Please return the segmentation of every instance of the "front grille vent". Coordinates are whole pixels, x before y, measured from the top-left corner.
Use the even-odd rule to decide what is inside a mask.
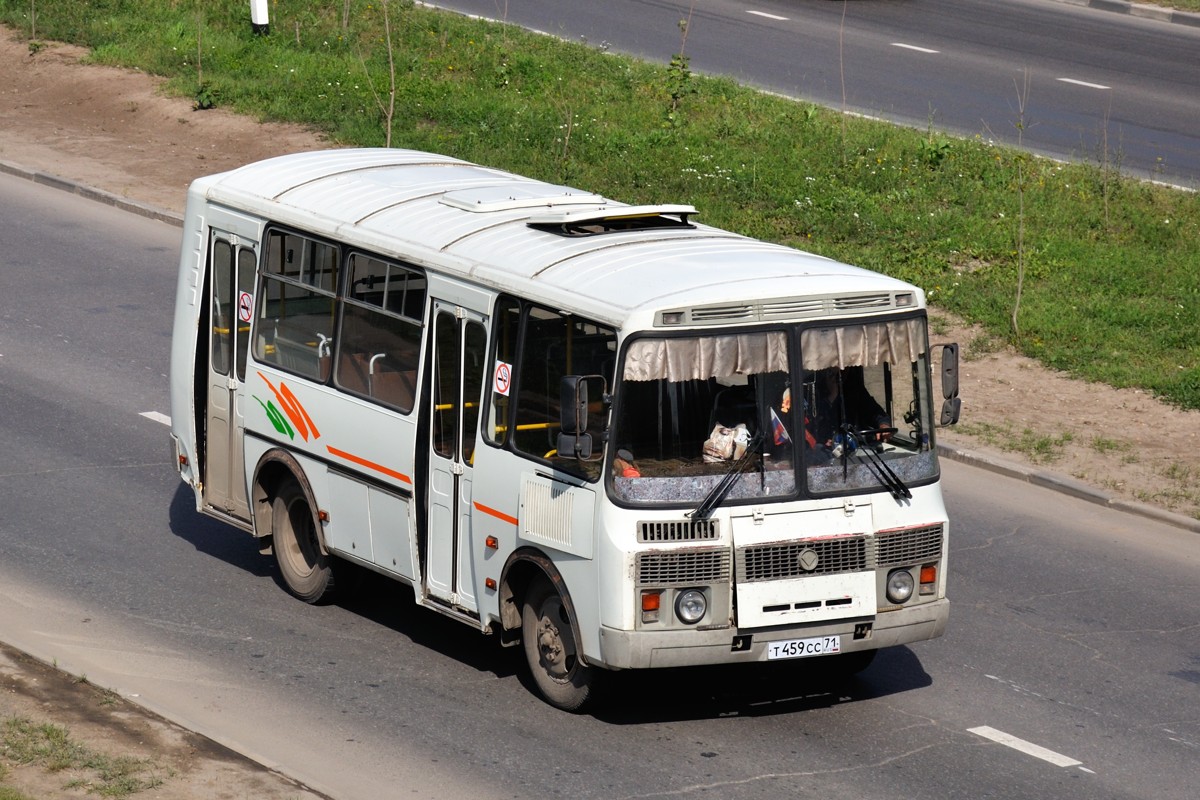
[[[693,309],[691,315],[692,322],[696,324],[707,322],[716,322],[749,320],[755,318],[754,307],[747,305],[737,305],[733,306],[719,306]]]
[[[886,309],[892,306],[892,295],[884,293],[885,294],[872,294],[841,296],[834,298],[833,307],[838,311],[856,311],[866,309]]]
[[[924,527],[879,532],[876,537],[878,566],[882,567],[923,564],[937,561],[941,559],[943,534],[942,526],[938,524]]]
[[[637,555],[636,568],[638,585],[646,586],[682,586],[728,582],[730,575],[730,553],[727,547],[715,550],[641,553]]]
[[[809,319],[833,315],[847,315],[898,308],[896,298],[891,293],[863,293],[857,294],[775,298],[767,301],[746,303],[726,303],[675,309],[659,312],[655,322],[656,326],[678,325],[682,322],[697,325],[743,322],[760,322]],[[664,321],[664,315],[680,317],[669,323]]]
[[[739,549],[737,568],[739,580],[748,582],[774,580],[807,576],[859,572],[869,569],[868,538],[864,536],[852,536],[809,540],[778,544],[757,545]]]
[[[638,540],[644,543],[662,543],[715,540],[718,538],[718,521],[714,519],[697,520],[641,521],[638,525]]]

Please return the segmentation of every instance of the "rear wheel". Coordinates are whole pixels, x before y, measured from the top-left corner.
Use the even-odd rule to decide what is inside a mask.
[[[321,552],[314,517],[305,493],[295,481],[288,481],[281,488],[272,503],[272,530],[275,555],[283,579],[290,592],[300,599],[310,603],[316,603],[328,598],[334,587],[332,557]]]
[[[561,595],[548,580],[542,579],[535,582],[527,592],[522,612],[522,638],[524,652],[533,678],[540,692],[550,704],[567,711],[579,711],[592,697],[597,676],[597,669],[587,666],[582,659],[575,626]]]

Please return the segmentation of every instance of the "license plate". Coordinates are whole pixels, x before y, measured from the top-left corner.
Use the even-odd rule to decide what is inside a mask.
[[[767,654],[768,660],[774,660],[798,658],[841,653],[840,636],[824,636],[819,637],[767,642]]]

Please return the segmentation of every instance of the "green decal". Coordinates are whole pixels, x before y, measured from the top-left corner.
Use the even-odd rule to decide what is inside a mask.
[[[254,398],[263,408],[266,413],[269,420],[277,431],[281,434],[286,434],[290,439],[294,439],[295,433],[292,427],[272,401],[265,403],[255,395]]]

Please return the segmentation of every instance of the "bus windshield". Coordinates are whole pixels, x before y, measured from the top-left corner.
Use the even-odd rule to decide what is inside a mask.
[[[611,474],[612,493],[619,502],[642,505],[704,505],[720,484],[723,502],[756,501],[887,491],[898,499],[910,496],[909,486],[936,479],[938,471],[934,449],[929,357],[923,318],[913,317],[897,320],[679,336],[644,336],[626,346],[611,438],[615,445]],[[741,473],[731,487],[727,484],[731,468]]]

